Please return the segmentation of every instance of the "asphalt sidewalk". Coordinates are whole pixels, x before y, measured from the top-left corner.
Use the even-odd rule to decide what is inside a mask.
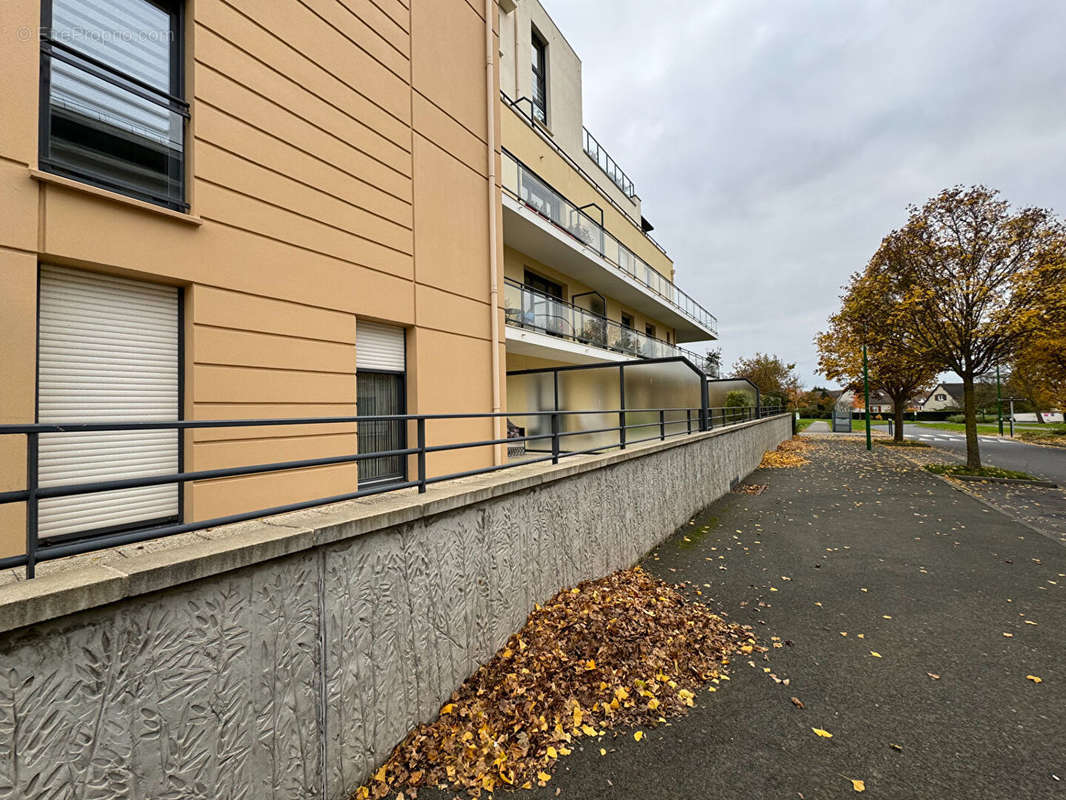
[[[887,447],[866,454],[861,440],[813,440],[807,467],[756,471],[747,482],[768,485],[760,495],[732,494],[717,502],[645,560],[646,568],[672,582],[689,581],[694,592],[736,621],[752,624],[769,653],[733,664],[730,681],[713,694],[702,692],[689,715],[647,731],[638,743],[627,730],[582,744],[560,762],[549,785],[520,797],[625,798],[827,798],[855,796],[853,780],[865,781],[865,798],[1066,798],[1066,645],[1066,547],[949,486]],[[818,737],[811,728],[828,730],[833,738]]]

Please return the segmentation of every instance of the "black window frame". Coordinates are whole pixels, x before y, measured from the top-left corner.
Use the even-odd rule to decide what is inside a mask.
[[[377,458],[365,459],[359,463],[357,487],[403,482],[408,481],[408,456],[383,456]],[[397,379],[399,411],[390,413],[408,414],[406,355],[405,346],[405,367],[403,371],[379,369],[357,369],[356,376],[357,410],[358,415],[369,416],[382,413],[376,409],[369,415],[359,404],[358,397],[360,376],[373,376]],[[376,426],[384,426],[389,436],[394,430],[398,433],[396,449],[408,449],[407,423],[399,420],[360,423],[358,427],[364,434]],[[364,474],[370,467],[377,469],[395,463],[399,465],[398,471],[366,478]],[[380,429],[374,429],[376,434],[381,435]],[[359,452],[363,452],[363,448],[357,445]],[[359,432],[357,432],[357,444],[359,439]]]
[[[545,277],[528,268],[524,268],[523,283],[527,288],[544,295],[565,302],[565,297],[566,293],[565,288],[562,284]]]
[[[620,317],[620,324],[624,327],[630,330],[634,330],[634,317],[626,312],[621,312]]]
[[[537,56],[536,61],[531,57],[531,68],[533,80],[532,105],[534,119],[548,126],[548,83],[547,79],[548,61],[548,46],[546,40],[533,28],[531,34],[531,50]],[[537,103],[538,91],[541,102]]]
[[[187,201],[187,159],[190,104],[185,98],[185,0],[141,0],[168,14],[171,27],[170,70],[171,84],[168,92],[163,92],[120,70],[52,37],[53,0],[41,0],[38,152],[38,168],[47,172],[181,212],[187,212],[190,207]],[[51,138],[51,59],[59,59],[113,85],[165,107],[183,118],[182,146],[180,156],[170,161],[168,177],[177,187],[177,198],[157,195],[118,179],[94,172],[73,169],[52,160],[48,155]]]

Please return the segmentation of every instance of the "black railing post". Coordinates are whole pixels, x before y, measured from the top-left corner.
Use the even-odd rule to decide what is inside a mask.
[[[418,493],[426,493],[426,424],[426,419],[419,417],[416,422],[417,449]]]
[[[687,434],[691,435],[692,431],[692,424],[691,409],[686,409],[686,416]]]
[[[660,408],[659,413],[659,418],[660,440],[665,440],[666,436],[665,429],[665,410]]]
[[[38,500],[37,496],[38,482],[38,468],[39,434],[34,431],[27,434],[26,484],[27,488],[26,511],[26,575],[27,579],[35,578],[35,567],[37,558],[38,536]]]
[[[625,402],[624,371],[624,367],[619,365],[619,445],[620,449],[626,449],[626,431],[625,427],[626,423]]]
[[[699,428],[701,432],[713,428],[713,421],[710,417],[709,404],[709,387],[707,379],[701,380],[701,402],[699,424]]]
[[[551,416],[552,450],[552,464],[558,464],[560,452],[559,427],[559,413],[553,412]]]

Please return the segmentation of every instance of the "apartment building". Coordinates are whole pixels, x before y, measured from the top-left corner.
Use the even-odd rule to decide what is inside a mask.
[[[150,421],[334,417],[359,414],[481,412],[504,407],[502,309],[490,303],[503,278],[500,207],[490,165],[498,136],[498,82],[485,57],[496,49],[496,4],[461,0],[311,0],[271,3],[229,0],[4,0],[0,17],[0,423]],[[403,422],[354,424],[42,434],[37,457],[39,485],[164,474],[403,448],[411,432]],[[372,481],[400,480],[409,466],[403,456],[199,482],[130,488],[40,501],[39,534],[46,541],[218,516],[351,491]],[[26,438],[0,436],[0,493],[27,486]],[[0,504],[0,559],[25,551],[25,503]],[[485,419],[434,422],[429,442],[488,439],[495,426]],[[437,474],[493,463],[492,450],[430,454],[429,471]]]
[[[500,80],[502,95],[502,159],[505,335],[508,370],[683,356],[700,366],[703,359],[680,345],[717,338],[715,317],[674,283],[674,262],[651,236],[652,225],[644,215],[634,182],[583,123],[581,61],[538,0],[502,0],[500,4]],[[511,397],[514,408],[522,407],[521,396]]]
[[[547,407],[517,379],[508,398],[508,372],[686,356],[699,367],[701,359],[681,345],[716,337],[715,317],[675,285],[673,262],[653,237],[634,183],[582,123],[581,62],[537,0],[306,0],[274,3],[228,0],[7,0],[0,8],[0,348],[0,424],[330,419],[364,415],[506,413],[523,426],[522,412]],[[45,545],[224,517],[410,481],[418,468],[415,455],[386,455],[354,463],[351,455],[406,450],[419,438],[415,422],[335,422],[213,428],[41,433],[35,451],[24,436],[0,436],[0,496],[28,487],[158,476],[330,458],[331,464],[40,498],[36,534]],[[505,420],[484,417],[427,421],[424,444],[434,446],[504,438]],[[684,390],[659,377],[654,392],[631,370],[636,408],[698,406],[706,382],[683,369]],[[426,454],[429,477],[501,465],[508,449],[482,446]],[[0,502],[0,564],[27,551],[27,503]],[[613,388],[591,379],[567,401],[582,410],[619,406],[620,372]]]

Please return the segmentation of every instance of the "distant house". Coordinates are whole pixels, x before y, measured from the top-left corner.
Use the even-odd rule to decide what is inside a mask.
[[[889,414],[893,412],[893,404],[891,398],[885,393],[879,390],[870,390],[870,414]],[[865,413],[865,399],[863,393],[848,389],[839,394],[837,403],[850,404],[854,411],[858,413]]]
[[[961,409],[964,403],[963,396],[963,383],[940,383],[926,396],[920,407],[920,411],[935,411],[955,409]]]

